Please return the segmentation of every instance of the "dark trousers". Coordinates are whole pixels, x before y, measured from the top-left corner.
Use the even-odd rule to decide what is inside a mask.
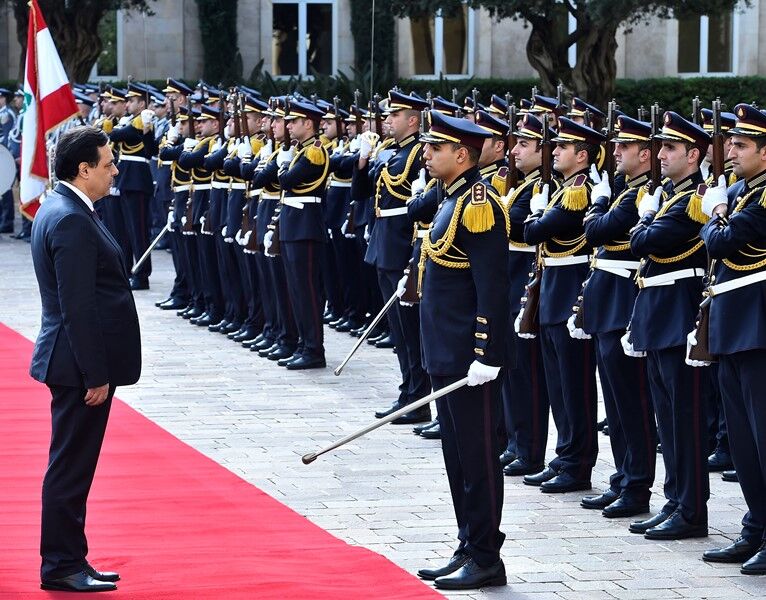
[[[578,340],[571,338],[565,324],[540,326],[540,339],[548,392],[552,411],[558,434],[556,457],[550,465],[558,471],[568,473],[577,480],[589,481],[598,454],[597,433],[597,393],[595,376],[596,366],[592,340]]]
[[[200,263],[199,252],[197,247],[200,234],[194,235],[182,235],[183,247],[184,250],[183,255],[185,262],[185,270],[190,276],[189,280],[191,285],[191,301],[195,307],[201,310],[206,310],[205,300],[203,292],[201,267]]]
[[[742,521],[742,534],[750,543],[759,544],[766,539],[766,404],[764,400],[763,375],[766,371],[766,350],[752,350],[719,357],[718,374],[726,420],[731,431],[737,434],[730,437],[730,449],[748,511]]]
[[[364,239],[364,226],[355,229],[355,262],[359,265],[362,290],[360,301],[360,312],[363,316],[369,314],[371,318],[378,314],[384,304],[381,291],[379,286],[377,269],[363,260],[368,246]],[[383,322],[387,325],[387,320]]]
[[[107,401],[96,407],[89,407],[84,402],[86,389],[66,386],[49,385],[52,397],[51,407],[52,425],[48,467],[43,481],[42,496],[41,541],[40,551],[42,556],[41,575],[42,579],[54,579],[67,576],[82,570],[88,551],[85,531],[86,504],[101,449],[115,387],[110,387]]]
[[[196,244],[200,269],[200,282],[206,310],[210,316],[212,321],[217,322],[223,318],[224,308],[224,302],[220,282],[214,235],[200,234],[196,236],[197,244]],[[200,226],[195,226],[198,230]]]
[[[516,338],[516,364],[514,368],[504,369],[502,392],[505,424],[508,441],[506,448],[531,465],[540,465],[544,463],[548,429],[549,411],[550,407],[539,339]],[[515,315],[511,316],[511,323],[515,322]]]
[[[248,254],[244,253],[244,247],[235,243],[235,256],[237,263],[243,292],[244,310],[244,318],[243,327],[253,329],[260,332],[264,327],[264,314],[260,299],[260,290],[257,277],[256,256],[252,254]]]
[[[345,316],[355,325],[361,325],[364,321],[366,311],[362,304],[362,281],[361,268],[362,258],[358,254],[356,238],[346,238],[340,229],[333,231],[331,242],[336,264],[343,304],[345,308]]]
[[[278,329],[277,342],[279,346],[294,350],[298,347],[298,332],[295,317],[290,300],[283,258],[280,254],[274,257],[266,257],[273,282],[273,287],[269,292],[273,294],[278,320]]]
[[[218,259],[219,277],[225,306],[224,317],[227,321],[239,324],[243,323],[247,315],[247,311],[241,273],[236,254],[238,245],[234,242],[226,242],[218,230],[214,235]]]
[[[400,388],[399,404],[408,404],[429,394],[431,390],[430,382],[422,364],[420,340],[419,306],[408,307],[396,302],[388,312],[388,317],[391,333],[396,349],[396,354],[399,361],[403,382]],[[387,300],[395,293],[398,281],[403,277],[403,271],[397,271],[378,269],[378,281],[383,297]]]
[[[313,240],[304,240],[300,241],[281,242],[281,254],[285,271],[289,297],[298,331],[299,341],[298,350],[301,355],[312,358],[324,357],[323,332],[323,311],[324,301],[321,283],[321,257],[326,244]]]
[[[708,394],[706,394],[708,401],[708,417],[707,421],[708,433],[708,450],[711,452],[717,452],[730,453],[729,445],[728,430],[722,403],[722,393],[719,386],[718,367],[717,363],[710,366],[712,384]]]
[[[463,387],[437,400],[437,407],[441,431],[442,450],[458,527],[459,551],[467,552],[480,566],[487,567],[499,561],[499,551],[506,536],[499,530],[503,503],[503,476],[499,456],[504,441],[498,431],[501,417],[500,378],[481,386]],[[431,382],[434,390],[438,390],[458,380],[462,376],[431,376]]]
[[[650,393],[645,358],[630,358],[624,354],[620,340],[623,330],[594,334],[593,338],[609,428],[610,441],[616,472],[610,479],[610,487],[614,492],[642,503],[649,500],[654,479],[656,462],[656,430],[654,412]]]
[[[175,274],[173,286],[169,295],[171,298],[188,303],[191,296],[191,289],[190,291],[187,263],[183,248],[183,239],[180,229],[177,228],[165,234],[171,253]]]
[[[128,259],[131,265],[136,263],[146,251],[150,243],[150,221],[149,210],[150,196],[140,191],[121,190],[119,205],[123,213],[123,218],[132,251],[133,260]],[[144,262],[134,276],[140,280],[147,280],[151,274],[151,255]]]
[[[665,509],[670,511],[681,509],[684,519],[693,524],[707,524],[707,501],[709,497],[709,483],[707,463],[706,426],[706,404],[703,398],[705,386],[709,386],[709,370],[705,368],[694,368],[685,364],[686,349],[683,345],[661,350],[647,351],[647,361],[649,378],[666,472],[664,491],[667,501]]]
[[[343,290],[341,284],[341,277],[339,271],[341,266],[336,260],[336,256],[333,249],[333,241],[331,237],[329,243],[323,244],[322,247],[321,270],[324,295],[327,301],[327,307],[334,317],[339,318],[346,315],[346,306],[344,302]]]
[[[13,192],[9,189],[0,196],[0,228],[1,232],[13,233],[14,223],[15,216]]]
[[[134,262],[132,260],[133,252],[123,212],[121,208],[122,196],[109,196],[103,198],[94,204],[94,208],[98,212],[101,219],[122,250],[123,256],[125,260],[126,269],[129,273]]]
[[[270,340],[276,341],[279,333],[279,316],[278,314],[275,290],[275,283],[269,263],[278,260],[266,257],[261,251],[253,255],[248,254],[246,257],[252,260],[253,269],[257,278],[256,284],[258,292],[258,299],[263,311],[263,336]]]

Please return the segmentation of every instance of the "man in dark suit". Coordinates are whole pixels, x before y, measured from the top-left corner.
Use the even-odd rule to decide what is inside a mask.
[[[88,548],[84,530],[86,503],[100,452],[115,386],[133,384],[139,379],[141,365],[140,340],[138,320],[122,253],[119,246],[94,211],[93,203],[108,195],[114,176],[118,173],[106,134],[92,127],[76,127],[65,133],[56,147],[55,170],[59,183],[40,208],[32,227],[32,255],[42,301],[42,323],[33,354],[30,375],[48,386],[52,395],[52,431],[48,466],[42,490],[41,589],[69,591],[106,591],[116,589],[117,574],[97,572],[86,560]]]

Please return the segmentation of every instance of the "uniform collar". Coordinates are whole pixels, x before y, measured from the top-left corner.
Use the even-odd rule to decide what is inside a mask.
[[[589,167],[575,173],[568,178],[563,182],[562,187],[567,187],[572,185],[578,176],[583,175],[587,176],[589,172]]]
[[[316,136],[312,136],[312,137],[306,140],[300,144],[300,148],[303,149],[310,146],[314,144],[317,139],[320,139]]]
[[[394,144],[400,148],[404,148],[416,141],[418,134],[411,134],[403,139],[401,142]]]
[[[474,166],[464,172],[452,183],[446,189],[446,195],[451,196],[457,192],[463,187],[474,182],[479,174],[478,167]]]
[[[89,199],[87,195],[78,188],[72,184],[63,180],[59,182],[64,186],[68,188],[77,195],[77,197],[83,201],[92,213],[94,211],[94,207],[93,202]]]
[[[673,185],[673,193],[676,194],[689,190],[704,182],[703,176],[699,170],[698,170],[693,173],[682,180],[676,184]]]
[[[541,174],[542,169],[541,165],[540,167],[537,167],[524,176],[523,179],[524,181],[528,181],[536,179],[541,178],[542,172]]]
[[[649,180],[651,172],[647,171],[633,178],[626,178],[626,183],[627,187],[632,188],[637,188],[643,186]]]
[[[506,166],[506,162],[504,158],[494,162],[481,168],[479,172],[482,178],[485,178],[494,174],[502,167]]]
[[[747,180],[746,179],[745,188],[750,191],[756,188],[766,186],[766,170]]]

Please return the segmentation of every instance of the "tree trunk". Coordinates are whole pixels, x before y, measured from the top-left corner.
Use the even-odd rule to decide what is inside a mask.
[[[64,1],[58,0],[40,0],[39,4],[65,69],[71,81],[81,82],[86,81],[102,49],[102,44],[98,34],[98,25],[105,13],[105,9],[92,6],[77,8],[77,3],[73,3],[75,8],[66,10]],[[19,79],[23,81],[24,73],[29,11],[25,0],[16,0],[14,8],[17,24],[17,36],[23,50],[21,62]]]
[[[541,80],[541,92],[547,95],[555,96],[558,84],[562,83],[567,89],[572,89],[572,70],[568,62],[568,48],[564,42],[556,44],[552,22],[541,19],[533,22],[530,35],[526,47],[527,57],[530,64],[537,72]]]
[[[615,56],[617,48],[616,33],[616,26],[602,23],[597,26],[590,23],[583,26],[578,21],[578,32],[582,26],[583,31],[577,42],[578,46],[578,59],[572,74],[573,89],[578,96],[599,107],[605,107],[613,97],[617,70]]]

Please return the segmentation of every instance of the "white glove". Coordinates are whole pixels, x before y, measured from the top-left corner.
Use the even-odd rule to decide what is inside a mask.
[[[692,330],[687,336],[686,354],[685,363],[692,367],[706,367],[711,365],[712,363],[708,361],[692,360],[690,357],[692,347],[697,345],[698,341],[696,338],[696,330]]]
[[[277,155],[277,163],[280,168],[285,165],[289,165],[293,158],[295,154],[295,150],[291,145],[286,148],[288,149],[282,148]]]
[[[468,374],[468,386],[475,386],[482,385],[496,379],[500,371],[500,367],[495,367],[483,364],[478,361],[474,360],[469,367]]]
[[[180,135],[180,126],[178,123],[174,125],[171,125],[167,131],[166,136],[167,140],[171,143],[175,143],[178,139]]]
[[[132,121],[132,117],[129,115],[124,115],[124,116],[120,118],[118,122],[118,126],[125,126],[130,125]]]
[[[621,344],[623,348],[624,353],[629,357],[641,358],[646,356],[646,351],[638,351],[634,349],[632,342],[629,341],[630,333],[629,331],[624,334],[621,338]]]
[[[549,184],[544,184],[542,190],[538,193],[533,195],[530,202],[530,209],[532,214],[542,211],[546,208],[549,202]]]
[[[354,153],[360,150],[360,136],[355,136],[349,143],[347,148],[349,152]]]
[[[240,143],[237,147],[237,156],[242,160],[249,161],[252,157],[252,149],[250,144]]]
[[[401,299],[406,291],[406,285],[408,277],[409,276],[405,275],[397,282],[396,294],[399,299],[399,303],[403,306],[413,306],[413,304],[408,302],[403,302]]]
[[[146,128],[153,123],[155,115],[154,111],[149,109],[145,109],[141,111],[140,116],[145,129]]]
[[[638,206],[638,213],[640,218],[643,218],[648,212],[657,212],[659,208],[663,188],[658,185],[653,194],[644,194],[644,195]]]
[[[591,339],[591,335],[584,332],[584,330],[575,326],[575,319],[576,315],[572,314],[567,322],[567,328],[569,332],[571,338],[584,340],[585,339]]]
[[[369,157],[379,138],[378,134],[368,131],[363,133],[360,137],[360,158],[369,158]]]
[[[251,237],[252,231],[247,231],[241,239],[241,242],[240,242],[242,246],[247,246],[249,243]]]
[[[242,238],[241,236],[242,232],[239,228],[235,234],[234,241],[236,241],[237,244],[242,245]]]
[[[507,208],[516,191],[516,188],[512,187],[513,188],[510,188],[507,194],[501,197],[501,200],[504,206]]]
[[[716,207],[722,204],[728,209],[728,198],[726,192],[726,178],[723,174],[719,176],[717,185],[707,188],[702,199],[702,212],[708,216],[713,216],[714,210]]]
[[[267,159],[273,152],[273,145],[272,140],[268,139],[261,149],[258,154],[258,159]]]
[[[418,179],[412,182],[411,187],[411,197],[415,198],[414,197],[423,192],[427,184],[426,177],[426,172],[425,168],[421,168],[420,170]]]
[[[187,138],[184,140],[183,147],[183,151],[189,151],[193,150],[196,146],[198,141],[194,138]]]
[[[591,181],[595,184],[591,192],[591,199],[594,201],[599,198],[604,198],[611,199],[612,193],[607,172],[603,171],[600,176],[594,163],[591,166],[590,177]]]
[[[209,232],[205,231],[205,224],[207,220],[205,216],[201,216],[203,217],[200,217],[200,232],[204,235],[212,235],[212,232]]]
[[[224,225],[221,230],[221,236],[224,238],[228,237],[227,236],[227,227],[228,226]]]
[[[514,330],[519,337],[523,339],[535,339],[536,335],[532,333],[520,333],[520,327],[521,323],[524,313],[524,307],[522,307],[514,322]]]
[[[220,138],[221,137],[217,137],[211,149],[211,152],[215,152],[221,149],[222,145]]]
[[[331,154],[336,155],[342,155],[345,151],[345,145],[342,140],[339,140],[337,145]]]
[[[173,226],[174,225],[173,210],[171,209],[168,213],[167,219],[166,223],[169,230],[170,231],[174,231]]]
[[[365,228],[364,235],[363,235],[365,242],[369,242],[371,237],[371,233],[370,228],[368,223]]]
[[[187,223],[187,218],[184,214],[181,218],[181,224],[183,228],[185,228]],[[186,231],[182,229],[182,234],[185,235],[191,235],[191,232]]]
[[[273,233],[274,233],[271,229],[265,233],[264,240],[264,247],[266,256],[272,257],[274,256],[269,251],[272,245]]]

